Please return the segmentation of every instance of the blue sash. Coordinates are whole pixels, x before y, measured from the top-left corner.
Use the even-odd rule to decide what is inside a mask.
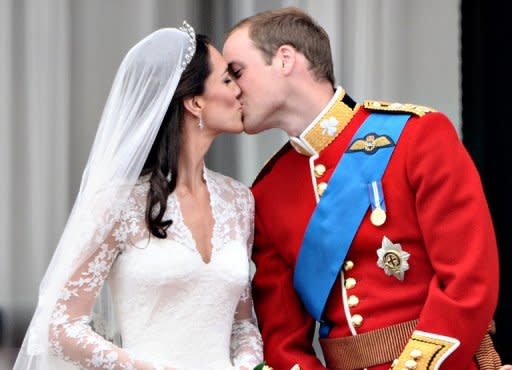
[[[401,133],[410,115],[399,114],[371,113],[356,133],[350,146],[339,162],[308,224],[294,271],[294,286],[309,313],[318,321],[322,322],[322,316],[329,294],[338,275],[352,241],[370,205],[368,186],[374,182],[380,182]],[[377,147],[366,146],[367,138],[379,138]]]

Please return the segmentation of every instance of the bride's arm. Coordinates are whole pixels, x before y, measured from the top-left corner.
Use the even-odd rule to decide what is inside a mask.
[[[249,297],[247,301],[240,301],[233,325],[232,329],[231,344],[231,356],[235,367],[251,369],[255,366],[263,361],[263,346],[260,332],[255,322],[252,312],[252,299]]]
[[[52,352],[59,357],[85,369],[95,370],[99,369],[120,370],[150,369],[154,370],[169,369],[149,362],[137,360],[126,351],[116,346],[93,331],[89,324],[93,304],[113,264],[121,249],[121,245],[111,233],[104,241],[98,244],[93,253],[72,275],[65,285],[53,311],[49,331],[49,342]],[[116,228],[118,239],[121,228]]]
[[[254,369],[252,368],[263,361],[263,347],[261,335],[254,318],[253,311],[253,303],[251,291],[250,278],[238,304],[232,329],[231,344],[231,354],[234,366],[238,368]],[[254,221],[254,200],[250,191],[248,191],[247,202],[249,215],[248,216],[248,223],[247,227],[248,231],[247,248],[249,259],[250,261],[253,241]]]

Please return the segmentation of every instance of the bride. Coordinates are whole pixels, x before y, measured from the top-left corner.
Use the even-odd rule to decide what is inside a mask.
[[[38,305],[15,365],[14,369],[202,369],[251,369],[262,360],[262,346],[260,334],[253,321],[249,274],[249,264],[253,234],[253,199],[249,190],[237,181],[207,169],[203,159],[215,137],[222,132],[242,132],[241,106],[237,99],[240,89],[230,76],[225,62],[219,53],[204,36],[196,35],[191,27],[185,23],[181,29],[161,29],[144,38],[129,51],[119,68],[103,113],[77,198],[64,232],[40,287]],[[106,280],[109,288],[99,293]]]

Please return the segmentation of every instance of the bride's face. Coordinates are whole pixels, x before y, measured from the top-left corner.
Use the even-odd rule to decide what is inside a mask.
[[[242,121],[242,110],[241,105],[237,98],[240,94],[240,89],[237,84],[229,73],[227,64],[217,49],[208,45],[211,63],[211,72],[206,81],[203,96],[204,106],[201,113],[203,122],[206,128],[216,132],[224,132],[237,133],[242,132],[243,128]]]

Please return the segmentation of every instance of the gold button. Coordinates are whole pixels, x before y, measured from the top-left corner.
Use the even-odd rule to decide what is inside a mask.
[[[355,327],[359,327],[361,326],[363,321],[363,317],[361,315],[357,314],[353,316],[352,315],[351,321],[354,326]]]
[[[353,278],[349,278],[347,279],[346,279],[345,283],[345,287],[348,289],[352,289],[356,284],[356,280]]]
[[[317,178],[318,178],[324,175],[326,170],[326,168],[323,164],[319,164],[314,167],[314,173]]]
[[[417,362],[413,360],[407,360],[405,363],[405,367],[410,370],[416,369],[417,366]]]
[[[348,304],[350,308],[356,307],[357,306],[359,302],[359,298],[357,296],[353,295],[350,295],[348,299]]]
[[[344,264],[344,270],[346,271],[350,271],[354,266],[354,265],[353,261],[347,260]]]
[[[324,192],[325,191],[327,187],[327,183],[323,182],[317,185],[317,191],[319,196],[321,197]]]
[[[416,349],[415,349],[411,351],[410,356],[415,360],[417,360],[421,358],[423,354],[422,353],[420,350]]]

